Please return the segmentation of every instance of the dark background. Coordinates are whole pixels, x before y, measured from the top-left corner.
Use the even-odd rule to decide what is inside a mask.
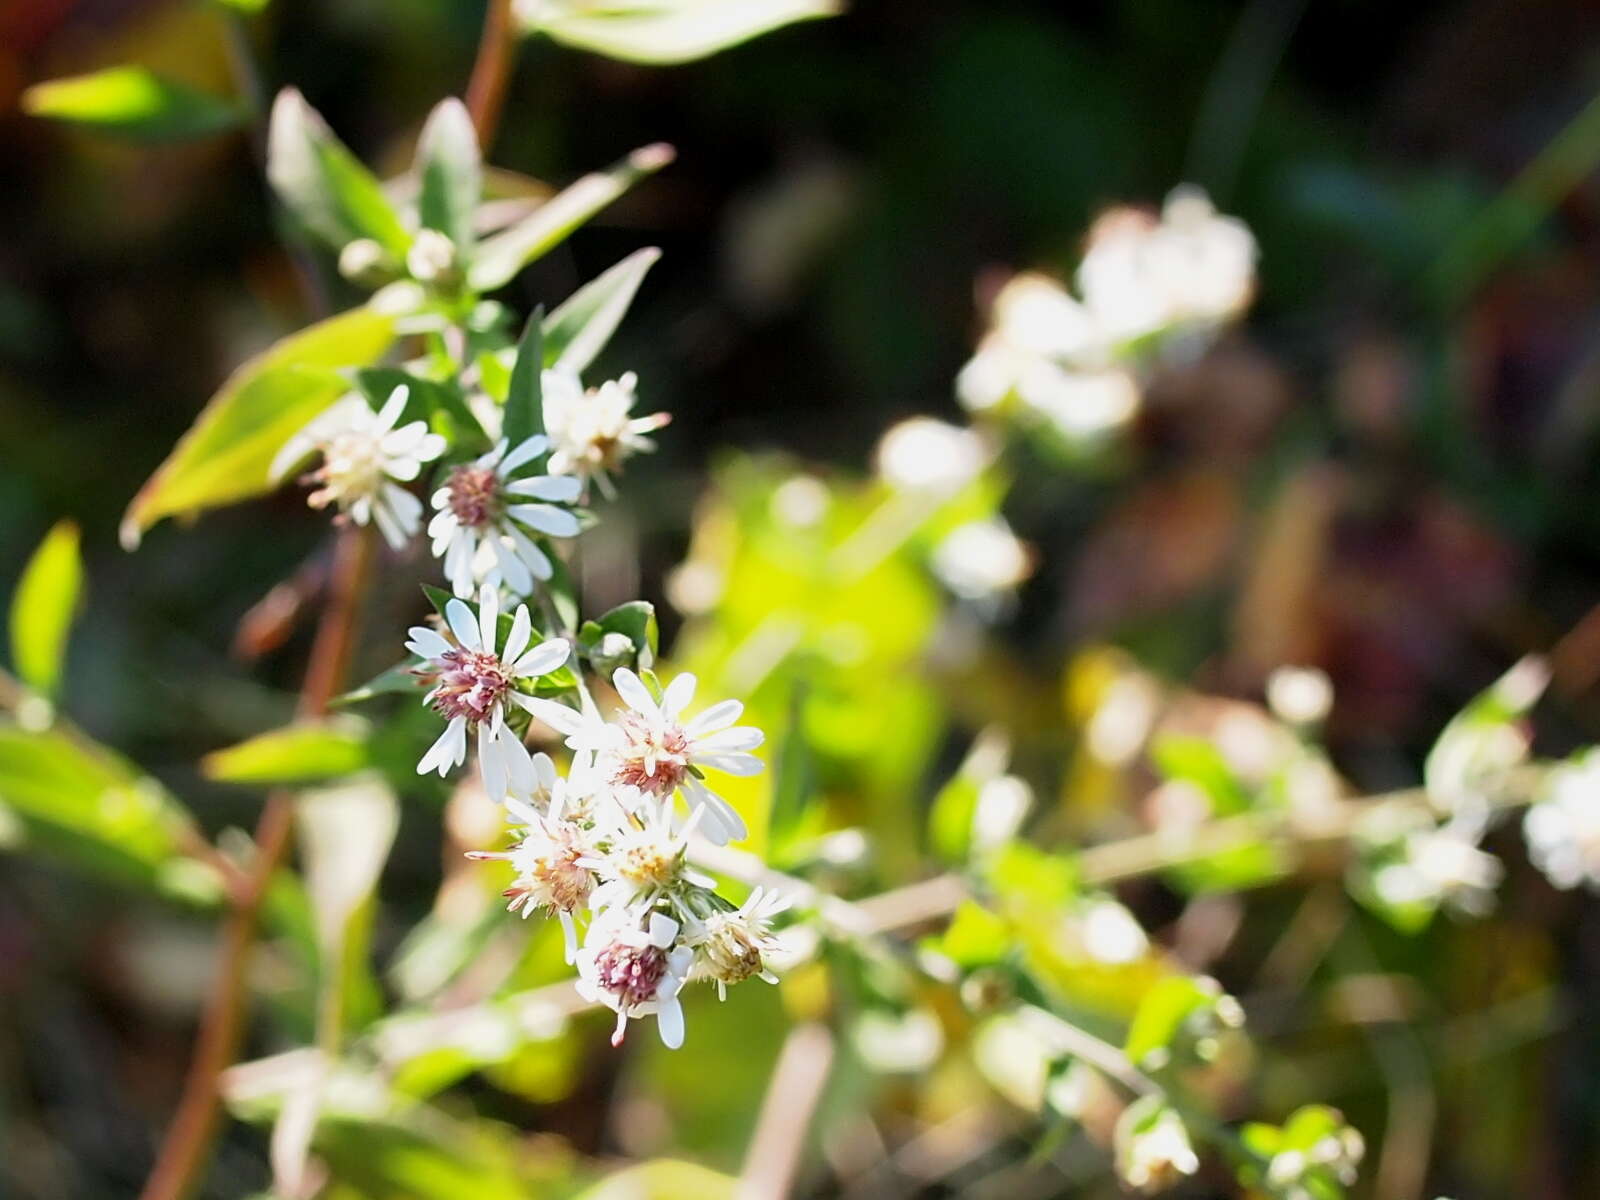
[[[775,449],[832,464],[863,467],[882,428],[914,412],[958,418],[950,384],[982,328],[978,297],[995,272],[1035,264],[1069,271],[1089,220],[1107,203],[1156,203],[1179,180],[1197,181],[1254,229],[1262,246],[1260,299],[1248,323],[1193,374],[1154,391],[1129,459],[1085,473],[1040,456],[1019,483],[1007,513],[1043,559],[1005,636],[1050,658],[1093,636],[1118,639],[1159,672],[1250,695],[1272,661],[1317,661],[1339,688],[1331,748],[1351,777],[1369,789],[1408,783],[1443,719],[1523,651],[1557,647],[1557,697],[1539,725],[1553,752],[1600,736],[1593,640],[1558,641],[1594,603],[1600,571],[1596,494],[1598,195],[1587,177],[1523,237],[1497,243],[1464,285],[1450,286],[1477,217],[1595,95],[1600,84],[1600,8],[1580,0],[1030,3],[883,0],[678,68],[629,67],[536,40],[523,49],[492,161],[558,184],[656,139],[678,147],[679,161],[519,280],[507,298],[519,308],[554,301],[641,243],[666,250],[605,363],[639,370],[646,407],[675,413],[660,452],[634,475],[646,595],[683,552],[692,505],[718,448]],[[327,527],[294,493],[156,529],[132,557],[115,546],[120,511],[234,363],[310,315],[283,256],[247,139],[134,149],[18,116],[14,97],[27,83],[135,58],[224,89],[229,69],[212,17],[199,7],[130,0],[16,0],[0,19],[0,593],[53,521],[71,516],[84,526],[91,594],[70,661],[68,703],[83,725],[166,780],[212,827],[249,821],[255,800],[203,784],[190,764],[203,752],[284,719],[309,635],[299,628],[252,660],[230,652],[240,617],[280,579],[317,569]],[[29,1168],[0,1167],[0,1196],[39,1178],[72,1178],[84,1197],[131,1195],[185,1059],[187,1005],[155,1013],[128,1000],[101,949],[127,932],[72,875],[7,860],[0,872],[0,1113]],[[293,82],[359,155],[389,173],[403,169],[417,125],[438,97],[464,86],[482,6],[409,0],[283,1],[257,24],[267,89]],[[1501,1126],[1503,1181],[1538,1180],[1525,1195],[1591,1195],[1600,1048],[1581,1017],[1524,1066],[1539,1114]],[[1599,1001],[1600,923],[1587,900],[1543,897],[1576,1013]],[[1263,614],[1240,598],[1273,592],[1262,532],[1272,521],[1314,542],[1314,568]],[[415,829],[396,854],[425,904],[431,850]],[[1448,1116],[1440,1180],[1464,1197],[1510,1194],[1453,1174]],[[243,1177],[260,1170],[249,1132],[235,1134]],[[381,604],[413,608],[404,568]]]

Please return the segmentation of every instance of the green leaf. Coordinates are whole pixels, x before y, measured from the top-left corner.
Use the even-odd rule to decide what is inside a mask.
[[[220,895],[219,881],[210,867],[183,856],[183,847],[194,830],[187,812],[157,784],[106,750],[57,730],[35,731],[0,724],[0,810],[21,824],[21,845],[70,861],[93,873],[191,900],[215,901]]]
[[[273,106],[269,128],[267,175],[279,198],[302,224],[337,250],[359,238],[372,239],[397,260],[403,259],[412,239],[377,180],[336,137],[298,91],[288,87],[280,92]]]
[[[597,619],[585,622],[577,640],[584,650],[594,649],[606,634],[618,633],[627,638],[633,648],[638,669],[652,669],[658,651],[659,631],[654,606],[645,600],[627,602],[612,609]]]
[[[473,217],[483,193],[482,165],[476,133],[467,109],[457,98],[449,97],[435,107],[425,123],[417,147],[417,171],[420,183],[419,215],[422,225],[449,236],[465,259],[473,243]]]
[[[730,1200],[735,1195],[736,1181],[709,1168],[685,1161],[658,1159],[621,1170],[582,1192],[576,1200]]]
[[[519,343],[517,355],[511,374],[503,425],[503,435],[512,449],[530,437],[544,432],[542,405],[542,312],[537,309],[529,318]]]
[[[809,687],[808,680],[797,679],[789,696],[789,713],[774,761],[774,781],[768,821],[769,842],[780,846],[801,827],[817,791],[817,767],[815,750],[806,734],[803,718]]]
[[[534,16],[528,31],[541,32],[562,43],[617,59],[649,64],[675,64],[701,58],[787,24],[837,14],[841,7],[837,0],[602,0],[598,3],[562,0],[531,7]]]
[[[1157,739],[1150,752],[1153,762],[1167,779],[1191,783],[1200,789],[1211,800],[1214,815],[1223,816],[1239,813],[1250,808],[1250,797],[1221,751],[1204,738],[1188,735],[1166,735]]]
[[[323,320],[284,339],[235,370],[168,457],[133,500],[123,520],[121,534],[125,548],[136,548],[144,531],[164,517],[190,513],[258,495],[272,489],[271,463],[283,444],[349,388],[336,369],[373,362],[387,351],[396,337],[395,318],[361,307]]]
[[[388,669],[364,684],[337,697],[332,702],[333,707],[341,707],[366,701],[378,695],[403,693],[412,694],[420,693],[420,680],[413,672],[414,660],[409,659]]]
[[[1013,937],[1010,925],[1002,918],[972,900],[962,902],[938,943],[938,950],[961,968],[970,969],[991,965],[1001,961],[1011,948]]]
[[[25,567],[12,600],[10,615],[10,633],[13,664],[20,678],[39,693],[53,698],[57,692],[71,624],[77,609],[82,576],[78,526],[69,521],[62,521],[52,528]]]
[[[255,736],[233,746],[207,754],[201,761],[202,773],[215,781],[243,784],[292,784],[327,780],[353,774],[368,765],[366,723],[348,718],[324,721],[299,723]]]
[[[487,292],[502,286],[527,265],[563,241],[572,232],[644,178],[672,162],[675,152],[666,144],[654,144],[637,150],[607,170],[586,175],[511,227],[481,243],[468,270],[468,282],[472,292]]]
[[[1216,993],[1205,988],[1197,980],[1184,976],[1169,976],[1156,982],[1142,997],[1127,1035],[1124,1051],[1135,1064],[1151,1068],[1159,1067],[1169,1060],[1171,1048],[1189,1018],[1195,1013],[1215,1003]]]
[[[956,773],[935,796],[928,818],[928,836],[933,849],[947,863],[957,864],[966,861],[972,847],[975,819],[983,788],[1006,770],[1009,758],[1009,743],[1004,735],[992,730],[987,730],[976,739]]]
[[[609,340],[625,315],[647,272],[662,255],[659,249],[651,247],[636,251],[575,292],[546,318],[543,324],[544,365],[580,373],[590,365]]]
[[[87,126],[108,133],[143,141],[183,140],[207,135],[240,126],[246,116],[239,105],[163,78],[140,66],[120,66],[85,75],[43,82],[27,89],[22,96],[22,109],[32,115]]]

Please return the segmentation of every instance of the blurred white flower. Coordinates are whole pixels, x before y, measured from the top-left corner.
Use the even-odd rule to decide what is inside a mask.
[[[1600,751],[1592,750],[1551,770],[1542,796],[1529,808],[1524,819],[1524,831],[1532,861],[1557,888],[1570,889],[1581,884],[1600,890]]]
[[[1128,371],[1118,368],[1084,370],[1064,368],[1050,361],[1040,360],[1030,363],[1017,379],[1016,392],[1025,409],[1043,419],[1054,432],[1068,443],[1090,445],[1104,440],[1133,422],[1143,401],[1140,387]]]
[[[703,782],[704,769],[719,770],[735,776],[751,776],[765,769],[762,761],[750,752],[762,744],[765,736],[756,727],[735,725],[744,710],[741,701],[723,700],[685,723],[681,715],[693,698],[697,682],[694,674],[680,674],[666,688],[659,704],[636,673],[621,667],[613,675],[613,683],[627,707],[611,723],[544,699],[530,699],[529,711],[552,728],[565,735],[570,748],[595,752],[598,764],[614,787],[634,787],[644,794],[666,799],[681,791],[691,811],[706,808],[700,827],[707,838],[720,845],[746,836],[746,826],[737,811]]]
[[[286,443],[272,463],[271,475],[276,480],[311,453],[321,454],[322,464],[305,479],[318,486],[307,502],[318,509],[334,504],[357,525],[376,524],[389,544],[398,551],[419,528],[423,504],[399,484],[417,479],[423,465],[439,457],[446,448],[445,438],[429,431],[426,422],[417,420],[396,428],[409,395],[405,385],[394,388],[381,410],[375,412],[361,395],[347,395],[306,425]]]
[[[444,611],[451,637],[423,625],[410,628],[407,649],[425,660],[417,673],[433,685],[422,702],[447,719],[447,727],[417,765],[419,775],[436,769],[441,777],[465,760],[468,732],[477,731],[479,763],[485,789],[492,800],[503,801],[507,795],[528,799],[539,782],[527,748],[505,722],[509,704],[527,708],[533,701],[517,689],[517,681],[545,675],[560,668],[571,655],[568,642],[555,638],[531,646],[532,624],[526,605],[519,605],[503,647],[498,649],[498,597],[493,585],[484,585],[476,617],[461,599],[450,600]]]
[[[406,257],[407,272],[418,282],[427,285],[441,285],[452,281],[457,275],[458,261],[457,248],[449,237],[435,229],[423,228],[416,235]]]
[[[976,478],[989,461],[989,452],[981,437],[973,432],[930,417],[912,417],[890,428],[880,440],[876,453],[877,471],[886,483],[898,490],[946,495],[956,492]]]
[[[583,484],[574,476],[537,474],[514,479],[511,474],[545,452],[549,442],[539,434],[510,449],[505,438],[481,458],[455,468],[431,499],[436,512],[428,527],[434,556],[443,558],[445,574],[458,598],[470,595],[476,583],[499,577],[516,596],[531,593],[535,579],[548,580],[554,571],[549,559],[528,534],[530,530],[555,537],[574,537],[580,529],[578,518],[561,504],[577,501]]]
[[[967,600],[986,600],[1010,591],[1030,575],[1033,559],[1028,549],[1014,534],[1003,518],[995,517],[961,525],[945,536],[934,549],[931,564],[936,575],[956,595]]]
[[[1119,1119],[1116,1130],[1117,1166],[1119,1176],[1125,1185],[1150,1194],[1165,1189],[1182,1177],[1195,1174],[1199,1167],[1199,1160],[1180,1115],[1153,1096],[1146,1096],[1130,1104]]]
[[[1493,908],[1494,892],[1504,873],[1498,858],[1480,849],[1472,839],[1447,826],[1438,829],[1416,830],[1405,837],[1400,858],[1379,868],[1373,875],[1373,889],[1384,902],[1391,905],[1423,904],[1430,907],[1443,905],[1467,915],[1482,916]]]
[[[663,411],[638,418],[631,415],[636,401],[637,376],[633,372],[586,390],[574,372],[554,369],[544,371],[541,386],[545,429],[551,445],[550,474],[578,476],[585,486],[592,480],[608,498],[615,495],[612,477],[630,456],[655,450],[655,443],[646,435],[669,424],[671,416]]]
[[[1333,695],[1331,683],[1323,671],[1311,667],[1281,666],[1274,670],[1267,679],[1265,692],[1269,708],[1280,719],[1291,725],[1306,726],[1320,724],[1331,710]]]
[[[1115,965],[1133,962],[1145,955],[1149,945],[1145,932],[1127,908],[1108,896],[1090,900],[1079,916],[1080,935],[1085,952],[1098,962]]]

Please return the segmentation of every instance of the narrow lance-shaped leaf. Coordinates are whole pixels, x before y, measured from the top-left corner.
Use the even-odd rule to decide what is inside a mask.
[[[43,82],[27,89],[22,96],[22,109],[32,115],[90,127],[110,134],[142,141],[166,141],[200,137],[239,126],[245,117],[240,105],[164,78],[141,66],[120,66],[85,75]]]
[[[516,360],[511,375],[504,416],[503,435],[513,448],[530,437],[544,432],[542,401],[542,312],[536,310],[529,319],[519,342]]]
[[[135,549],[144,531],[162,518],[226,504],[271,490],[271,462],[287,440],[349,388],[335,368],[368,364],[385,354],[396,336],[395,318],[362,307],[328,318],[280,341],[236,370],[202,412],[165,461],[132,501],[120,530],[124,547]]]
[[[70,626],[76,611],[82,578],[78,527],[65,520],[51,529],[26,566],[11,602],[10,631],[13,665],[23,681],[45,696],[54,696],[58,687]]]
[[[337,138],[296,89],[287,88],[280,92],[273,106],[269,130],[267,176],[280,199],[303,225],[337,249],[358,238],[370,238],[397,260],[403,259],[412,239],[376,179]]]
[[[528,7],[534,15],[527,27],[565,44],[618,59],[651,64],[671,64],[701,58],[787,24],[837,14],[842,6],[835,0],[664,0],[649,5],[635,2],[585,3],[562,0]]]
[[[445,234],[454,242],[462,256],[470,250],[473,238],[473,218],[483,192],[482,164],[476,134],[468,111],[460,101],[451,96],[436,106],[425,123],[417,145],[417,170],[420,186],[419,213],[422,225]]]
[[[572,232],[627,191],[634,184],[670,163],[676,153],[669,145],[657,143],[637,150],[609,169],[584,176],[521,221],[481,243],[468,270],[468,282],[473,291],[486,292],[504,285],[521,269],[560,243]]]
[[[575,292],[546,318],[543,324],[545,365],[581,373],[590,365],[607,343],[625,315],[647,272],[660,259],[660,249],[649,247],[633,253]]]
[[[327,780],[356,773],[368,764],[366,723],[348,719],[299,723],[263,733],[232,746],[213,752],[201,760],[202,773],[217,781],[246,784],[292,784]]]

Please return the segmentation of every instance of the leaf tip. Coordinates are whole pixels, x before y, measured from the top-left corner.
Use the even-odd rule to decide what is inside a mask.
[[[677,153],[675,147],[665,142],[657,142],[634,151],[629,157],[629,165],[640,171],[655,171],[665,167],[674,161]]]

